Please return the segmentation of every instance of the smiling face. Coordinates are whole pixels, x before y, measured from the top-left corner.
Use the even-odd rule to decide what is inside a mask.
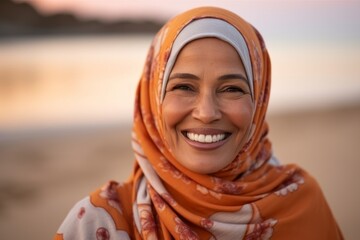
[[[235,49],[224,41],[214,38],[203,38],[191,42],[184,47],[179,54],[169,77],[162,106],[163,126],[166,142],[178,162],[187,168],[195,172],[205,174],[214,173],[224,168],[234,160],[246,142],[248,137],[254,108],[246,75],[241,59]]]

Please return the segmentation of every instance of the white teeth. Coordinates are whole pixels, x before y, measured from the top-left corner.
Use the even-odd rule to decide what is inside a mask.
[[[190,140],[203,143],[211,143],[220,141],[224,139],[225,138],[225,134],[210,135],[198,134],[187,132],[187,136]]]

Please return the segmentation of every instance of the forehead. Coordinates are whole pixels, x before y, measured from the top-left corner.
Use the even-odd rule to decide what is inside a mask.
[[[222,54],[231,56],[231,55],[240,57],[234,47],[232,46],[228,43],[224,41],[217,38],[211,37],[206,37],[208,38],[203,38],[194,40],[185,45],[181,50],[177,58],[185,56],[188,54],[201,53],[205,54],[205,55],[213,52],[218,53],[218,55]]]
[[[216,38],[210,37],[212,38],[205,38],[199,39],[192,41],[183,47],[179,53],[176,60],[173,68],[171,72],[175,69],[179,69],[179,67],[195,68],[207,63],[212,64],[216,64],[216,67],[239,68],[243,71],[243,64],[239,55],[235,48],[228,43],[222,40]]]

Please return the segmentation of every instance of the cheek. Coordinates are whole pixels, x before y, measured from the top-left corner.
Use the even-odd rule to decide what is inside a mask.
[[[170,95],[165,97],[162,106],[162,121],[164,132],[166,139],[168,139],[168,136],[176,130],[176,126],[187,116],[190,110],[189,105],[190,107],[190,105],[178,98]]]
[[[233,106],[228,111],[228,115],[233,124],[241,130],[245,131],[249,129],[251,125],[254,108],[252,103],[250,99],[244,99],[244,101],[240,101],[237,103],[229,106]]]

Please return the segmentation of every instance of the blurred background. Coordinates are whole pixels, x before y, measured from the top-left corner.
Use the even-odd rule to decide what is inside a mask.
[[[129,175],[134,164],[130,144],[130,134],[135,87],[140,76],[150,42],[155,33],[166,20],[183,11],[196,6],[209,5],[223,7],[232,10],[253,24],[264,36],[272,60],[272,91],[268,117],[274,152],[283,163],[297,163],[311,173],[320,184],[346,239],[360,239],[360,211],[357,205],[360,201],[359,177],[360,155],[360,2],[355,0],[282,1],[278,0],[256,1],[221,1],[109,0],[98,1],[72,0],[0,0],[0,239],[51,239],[69,210],[76,202],[109,180],[124,181]]]

